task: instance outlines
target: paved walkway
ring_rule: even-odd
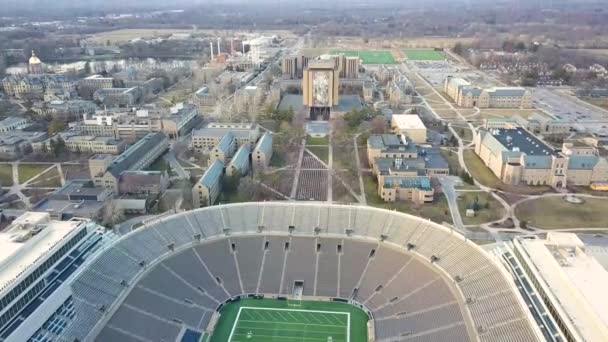
[[[360,195],[359,200],[361,204],[366,205],[367,205],[364,183],[362,175],[360,160],[358,147],[357,140],[360,135],[361,134],[357,134],[353,139],[354,148],[357,168],[358,174],[360,191]]]

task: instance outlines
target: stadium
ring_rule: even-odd
[[[496,258],[450,229],[418,217],[371,207],[317,203],[281,203],[266,202],[222,205],[185,212],[155,220],[107,245],[87,262],[71,284],[75,320],[62,333],[62,340],[68,341],[416,341],[536,341],[542,338],[511,277]]]

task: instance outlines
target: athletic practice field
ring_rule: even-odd
[[[404,52],[409,60],[443,60],[446,58],[443,52],[430,49],[405,49]]]
[[[383,50],[334,50],[329,53],[332,54],[343,54],[347,56],[357,56],[361,58],[363,64],[395,64],[396,62],[391,52]]]
[[[221,310],[221,316],[210,342],[277,342],[281,341],[290,342],[367,342],[367,323],[368,317],[362,310],[345,303],[333,302],[293,301],[266,299],[246,299],[228,304]]]

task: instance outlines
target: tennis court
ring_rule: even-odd
[[[350,342],[349,331],[350,314],[346,312],[337,312],[291,309],[241,307],[230,335],[229,342],[243,342],[248,341],[252,342],[265,341],[271,342],[286,341],[317,342],[321,341],[338,342]]]
[[[333,50],[330,54],[343,54],[346,56],[356,56],[361,58],[363,64],[395,64],[396,62],[391,52],[384,50]]]
[[[409,60],[444,60],[446,57],[442,51],[437,51],[430,49],[408,49],[403,51]]]

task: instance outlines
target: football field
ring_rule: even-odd
[[[243,299],[228,304],[220,311],[221,315],[210,340],[212,342],[296,342],[367,342],[367,322],[369,318],[365,312],[358,308],[347,303],[326,301],[300,301],[294,302],[285,300],[265,299]]]
[[[407,49],[403,51],[406,55],[408,60],[443,60],[447,58],[442,51],[437,51],[430,49]]]
[[[343,54],[346,56],[356,56],[361,59],[363,64],[395,64],[396,62],[391,52],[384,50],[333,50],[330,54]]]
[[[243,342],[247,341],[256,342],[269,341],[267,342],[290,341],[313,342],[317,341],[330,342],[350,342],[349,331],[350,314],[346,312],[317,311],[309,310],[241,307],[233,326],[230,337],[228,342]]]

